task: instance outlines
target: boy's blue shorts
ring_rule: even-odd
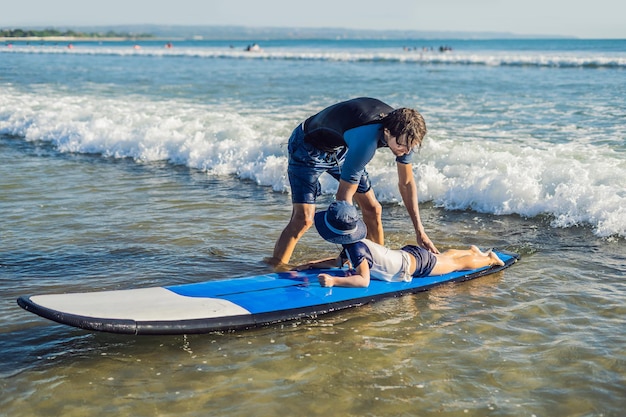
[[[415,245],[406,245],[400,249],[409,253],[415,257],[416,261],[416,269],[411,276],[415,277],[423,277],[428,276],[436,265],[437,259],[434,254],[423,248]]]
[[[289,140],[288,147],[289,158],[288,167],[288,175],[290,183],[292,198],[292,203],[315,204],[317,198],[321,193],[320,175],[326,172],[339,181],[347,147],[340,148],[335,152],[325,152],[304,141],[304,132],[301,123],[293,132]],[[357,193],[365,193],[371,189],[371,185],[367,172],[364,171],[357,189]]]

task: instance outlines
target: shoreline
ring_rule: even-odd
[[[154,40],[158,41],[162,39],[152,37],[148,38],[140,37],[90,37],[68,36],[54,36],[38,37],[34,36],[32,37],[0,37],[0,42],[9,42],[13,41],[28,42],[74,42],[79,41],[100,42],[104,41],[109,42],[135,41],[146,40]]]

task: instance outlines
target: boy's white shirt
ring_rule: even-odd
[[[406,251],[400,250],[393,250],[364,238],[361,242],[365,244],[371,252],[373,264],[370,268],[370,274],[371,278],[386,281],[393,282],[404,281],[409,283],[412,279],[410,268],[410,256]],[[355,264],[350,260],[353,265]]]

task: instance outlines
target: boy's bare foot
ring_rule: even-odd
[[[469,249],[479,255],[484,256],[489,256],[492,251],[491,249],[486,252],[482,252],[477,246],[473,245],[471,245]]]
[[[488,255],[492,262],[492,265],[496,265],[503,266],[506,264],[497,256],[497,254],[490,250],[488,254]]]

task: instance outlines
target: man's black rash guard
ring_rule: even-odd
[[[326,151],[333,151],[341,147],[345,147],[346,143],[343,136],[346,131],[354,128],[374,123],[379,123],[382,118],[394,109],[382,101],[373,98],[361,97],[335,104],[308,118],[304,123],[305,141],[317,148]]]

